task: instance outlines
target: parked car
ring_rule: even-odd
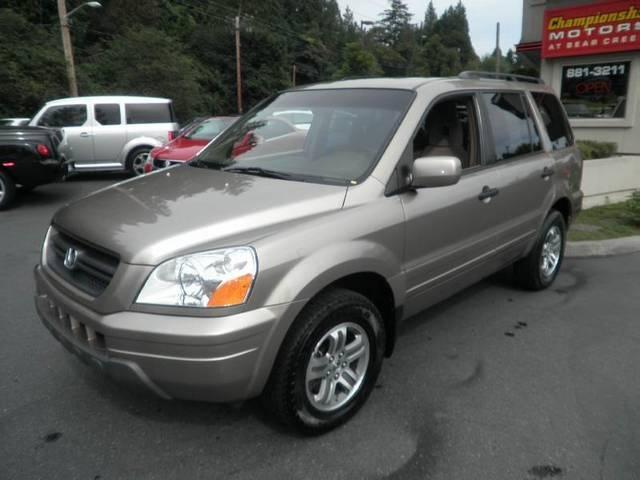
[[[303,129],[298,129],[288,120],[278,116],[274,115],[255,122],[249,125],[245,134],[233,144],[232,153],[232,157],[238,157],[254,149],[257,145],[261,145],[261,154],[265,154],[269,150],[276,153],[282,151],[299,149],[303,146],[306,136],[306,131]]]
[[[149,155],[145,168],[145,172],[149,172],[176,164],[183,163],[190,160],[212,140],[220,134],[225,129],[236,120],[236,117],[210,117],[192,125],[192,126],[166,145],[152,149]]]
[[[553,283],[562,264],[567,227],[581,207],[581,159],[563,108],[551,88],[528,77],[504,76],[504,81],[469,72],[459,78],[429,79],[363,79],[313,85],[279,93],[238,120],[188,164],[103,190],[62,208],[55,214],[44,243],[41,263],[35,268],[37,309],[44,324],[67,349],[116,377],[129,379],[164,397],[229,402],[260,395],[274,417],[309,434],[325,431],[349,419],[364,403],[374,387],[385,356],[392,354],[399,322],[510,264],[521,286],[537,291]],[[246,152],[234,154],[234,146],[251,133],[260,138],[278,112],[296,109],[314,113],[303,143],[292,142],[288,135],[272,142],[257,142]]]
[[[23,127],[0,127],[0,210],[8,208],[12,203],[18,191],[30,190],[39,185],[49,183],[60,177],[63,171],[62,167],[69,154],[69,150],[65,148],[64,131],[37,127]]]
[[[151,149],[173,139],[179,127],[176,121],[171,100],[162,98],[119,96],[96,96],[67,98],[49,102],[35,115],[29,124],[35,126],[64,127],[75,158],[70,167],[71,171],[127,171],[134,175],[144,174],[144,166]]]
[[[30,120],[29,118],[0,118],[0,127],[5,126],[27,126]]]
[[[297,128],[303,130],[308,130],[312,122],[313,117],[313,113],[309,111],[290,110],[290,111],[277,112],[275,116],[279,118],[284,118]]]

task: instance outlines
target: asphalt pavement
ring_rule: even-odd
[[[512,288],[507,274],[495,276],[402,324],[395,355],[386,361],[376,389],[362,411],[345,426],[318,438],[303,438],[282,430],[265,416],[257,401],[226,405],[161,400],[146,393],[128,390],[85,366],[63,349],[40,323],[33,306],[32,268],[38,261],[41,242],[52,214],[61,204],[119,179],[94,177],[41,187],[21,198],[17,207],[0,215],[0,479],[324,479],[392,478],[397,479],[640,479],[640,254],[567,260],[556,283],[549,290],[535,294]]]

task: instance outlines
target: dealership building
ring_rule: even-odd
[[[553,87],[560,96],[570,118],[577,139],[616,142],[619,154],[640,155],[640,0],[605,0],[597,1],[567,0],[524,0],[523,13],[522,40],[517,46],[517,52],[540,68],[540,75],[545,82]]]

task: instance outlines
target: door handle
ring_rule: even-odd
[[[80,137],[89,137],[92,135],[87,132],[81,132],[80,135]]]
[[[548,167],[544,167],[543,171],[541,175],[541,178],[546,180],[547,179],[551,177],[555,172],[553,168]]]
[[[479,194],[478,199],[482,201],[489,202],[491,199],[499,194],[499,189],[495,188],[491,188],[488,186],[484,186],[481,193]]]

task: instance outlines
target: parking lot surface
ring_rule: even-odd
[[[127,390],[80,363],[57,343],[39,321],[34,311],[32,269],[37,262],[42,239],[52,214],[61,204],[120,179],[94,176],[42,187],[22,196],[15,209],[0,213],[0,479],[277,479],[301,478],[344,479],[371,478],[424,479],[640,479],[640,297],[638,290],[640,255],[566,261],[557,282],[547,291],[531,294],[512,287],[506,273],[485,281],[402,324],[395,355],[385,363],[376,389],[362,411],[346,425],[321,437],[305,438],[283,431],[264,415],[257,400],[234,406],[162,400],[145,393]]]

